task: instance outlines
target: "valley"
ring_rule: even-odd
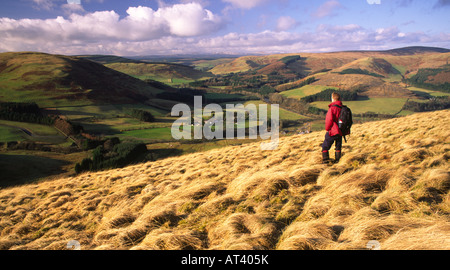
[[[421,47],[411,47],[388,51],[369,51],[242,56],[238,57],[224,56],[182,56],[178,58],[124,57],[105,55],[64,56],[32,52],[0,53],[0,102],[36,103],[44,115],[57,116],[74,126],[83,129],[75,134],[68,134],[54,125],[5,120],[0,120],[0,155],[17,155],[23,158],[35,156],[49,158],[51,170],[62,176],[73,176],[75,164],[92,157],[92,151],[109,139],[116,138],[122,142],[145,143],[149,153],[131,162],[141,162],[251,142],[255,140],[209,140],[179,141],[172,138],[171,127],[177,117],[169,115],[174,104],[183,103],[193,106],[193,96],[200,95],[208,103],[216,103],[224,107],[228,103],[256,104],[280,104],[281,136],[289,136],[322,130],[326,111],[329,103],[328,98],[324,100],[304,101],[309,97],[330,89],[357,93],[356,99],[343,102],[353,110],[355,123],[359,123],[408,115],[416,113],[409,109],[419,106],[405,106],[407,102],[430,103],[437,98],[440,103],[431,108],[448,108],[450,93],[447,89],[450,52],[444,49]],[[151,114],[154,119],[149,122],[132,116],[135,110]],[[10,170],[5,176],[12,179],[23,178],[23,172]],[[27,180],[36,181],[46,179],[46,174],[36,177],[31,173]],[[11,163],[4,159],[0,165],[7,168]]]

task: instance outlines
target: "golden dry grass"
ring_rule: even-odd
[[[65,249],[69,240],[79,240],[82,249],[279,249],[365,249],[369,240],[379,241],[382,249],[450,249],[450,172],[449,168],[450,140],[447,126],[450,121],[450,110],[417,114],[402,118],[355,125],[348,143],[343,146],[344,155],[339,163],[330,166],[321,164],[320,145],[324,136],[324,131],[282,138],[276,151],[261,151],[259,143],[224,148],[157,161],[104,172],[88,173],[79,176],[0,190],[0,249]]]

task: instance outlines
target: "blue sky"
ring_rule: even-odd
[[[2,0],[0,4],[0,51],[37,51],[66,54],[156,55],[211,53],[252,54],[319,52],[351,50],[379,50],[410,46],[429,46],[450,48],[449,16],[450,12],[450,0],[322,0],[316,1],[302,0],[145,0]]]

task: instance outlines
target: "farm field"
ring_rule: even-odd
[[[281,94],[287,97],[292,98],[300,99],[307,96],[312,95],[319,93],[324,90],[329,89],[334,89],[338,90],[338,88],[336,87],[332,87],[320,85],[307,85],[302,87],[294,89],[281,92]]]
[[[148,79],[161,82],[168,85],[173,86],[185,84],[198,80],[212,77],[212,74],[198,70],[190,66],[170,63],[152,63],[140,62],[138,63],[110,63],[104,64],[110,68],[119,71],[142,80],[148,80]]]
[[[353,101],[343,101],[343,104],[351,108],[352,112],[356,114],[371,112],[379,113],[384,114],[396,114],[401,110],[407,99],[405,98],[368,98],[368,99]],[[311,103],[312,105],[325,110],[328,110],[328,105],[331,103],[327,101],[320,101]]]
[[[279,108],[279,114],[280,120],[293,120],[308,119],[308,117],[294,112],[292,112],[282,108]],[[270,104],[268,104],[260,100],[256,101],[252,100],[251,101],[241,102],[231,102],[223,103],[219,104],[224,108],[226,107],[226,104],[242,104],[245,106],[252,104],[256,105],[257,110],[259,115],[259,105],[263,104],[267,104],[267,108],[268,116],[269,118],[271,114],[271,108]]]
[[[0,142],[19,141],[30,138],[24,133],[24,132],[17,128],[13,127],[5,126],[0,124]]]
[[[437,91],[427,89],[416,87],[409,87],[406,89],[408,89],[414,92],[425,93],[430,95],[434,97],[437,97],[450,96],[450,93],[448,93]]]
[[[0,142],[17,141],[21,141],[26,140],[44,142],[55,144],[60,144],[68,142],[65,137],[53,127],[45,125],[30,123],[4,120],[0,120]]]

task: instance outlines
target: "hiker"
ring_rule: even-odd
[[[343,105],[340,99],[340,95],[337,93],[332,93],[331,97],[332,103],[328,105],[329,109],[326,116],[325,124],[325,128],[326,132],[325,139],[322,145],[322,153],[323,163],[327,163],[330,162],[329,151],[335,141],[335,162],[337,162],[341,159],[342,139],[343,135],[338,125],[338,120]]]

